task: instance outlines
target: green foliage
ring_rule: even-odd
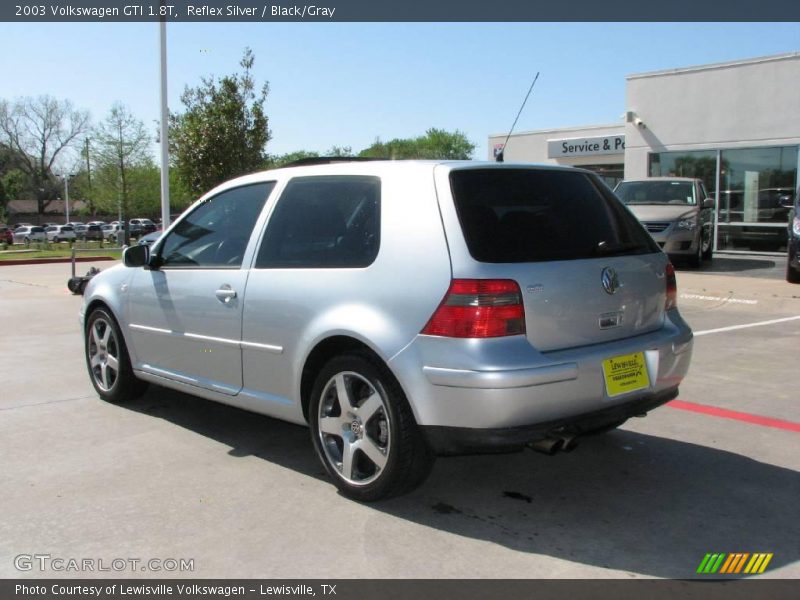
[[[281,168],[293,162],[307,158],[311,158],[320,157],[319,152],[299,150],[297,151],[281,155],[273,156],[269,157],[265,164],[265,168]]]
[[[465,134],[459,131],[451,132],[434,128],[427,130],[425,135],[414,138],[396,139],[384,143],[378,140],[369,147],[359,153],[360,157],[399,159],[439,159],[462,160],[471,159],[475,146],[466,138]]]
[[[266,82],[257,92],[251,70],[254,63],[254,55],[248,47],[240,63],[244,73],[217,78],[203,78],[201,85],[195,88],[187,87],[181,97],[186,110],[183,114],[170,115],[170,145],[179,174],[186,187],[195,194],[201,194],[227,179],[262,168],[266,161],[265,147],[271,136],[264,107],[268,91]]]

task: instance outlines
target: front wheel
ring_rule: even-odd
[[[713,257],[713,234],[711,228],[706,228],[701,236],[702,254],[702,259],[707,261],[711,261]]]
[[[800,283],[800,270],[796,269],[792,266],[792,262],[794,258],[794,254],[790,249],[788,253],[787,259],[786,276],[786,281],[795,284]]]
[[[107,401],[118,403],[131,400],[141,395],[147,389],[147,384],[135,377],[125,343],[115,319],[104,308],[97,308],[91,312],[87,321],[85,336],[85,352],[87,366],[93,386],[101,398]]]
[[[428,475],[435,459],[424,440],[401,388],[388,369],[367,353],[353,353],[332,359],[320,372],[313,387],[309,410],[312,441],[317,454],[335,484],[344,495],[359,501],[373,501],[403,494],[420,485]]]

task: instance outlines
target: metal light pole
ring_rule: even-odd
[[[63,174],[65,189],[65,211],[66,219],[65,223],[70,223],[69,202],[69,182],[68,184],[69,178],[73,175],[69,174]]]
[[[170,222],[169,175],[168,121],[167,88],[167,69],[166,30],[166,21],[163,17],[160,22],[160,90],[161,112],[160,133],[161,155],[161,196],[162,230],[166,230]]]

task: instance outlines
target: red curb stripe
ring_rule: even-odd
[[[673,400],[666,405],[678,409],[723,418],[741,421],[757,425],[791,431],[800,433],[800,423],[765,417],[748,413],[735,411],[689,402],[678,400]]]
[[[33,258],[31,259],[16,259],[0,260],[0,267],[5,266],[30,265],[42,264],[71,263],[71,258],[41,258],[37,259]],[[98,256],[94,257],[90,256],[84,257],[76,257],[75,262],[77,263],[88,262],[107,261],[120,260],[115,258],[106,256]]]

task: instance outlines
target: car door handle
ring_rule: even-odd
[[[216,297],[223,303],[226,304],[237,297],[237,292],[231,288],[227,285],[223,286],[215,292]]]

